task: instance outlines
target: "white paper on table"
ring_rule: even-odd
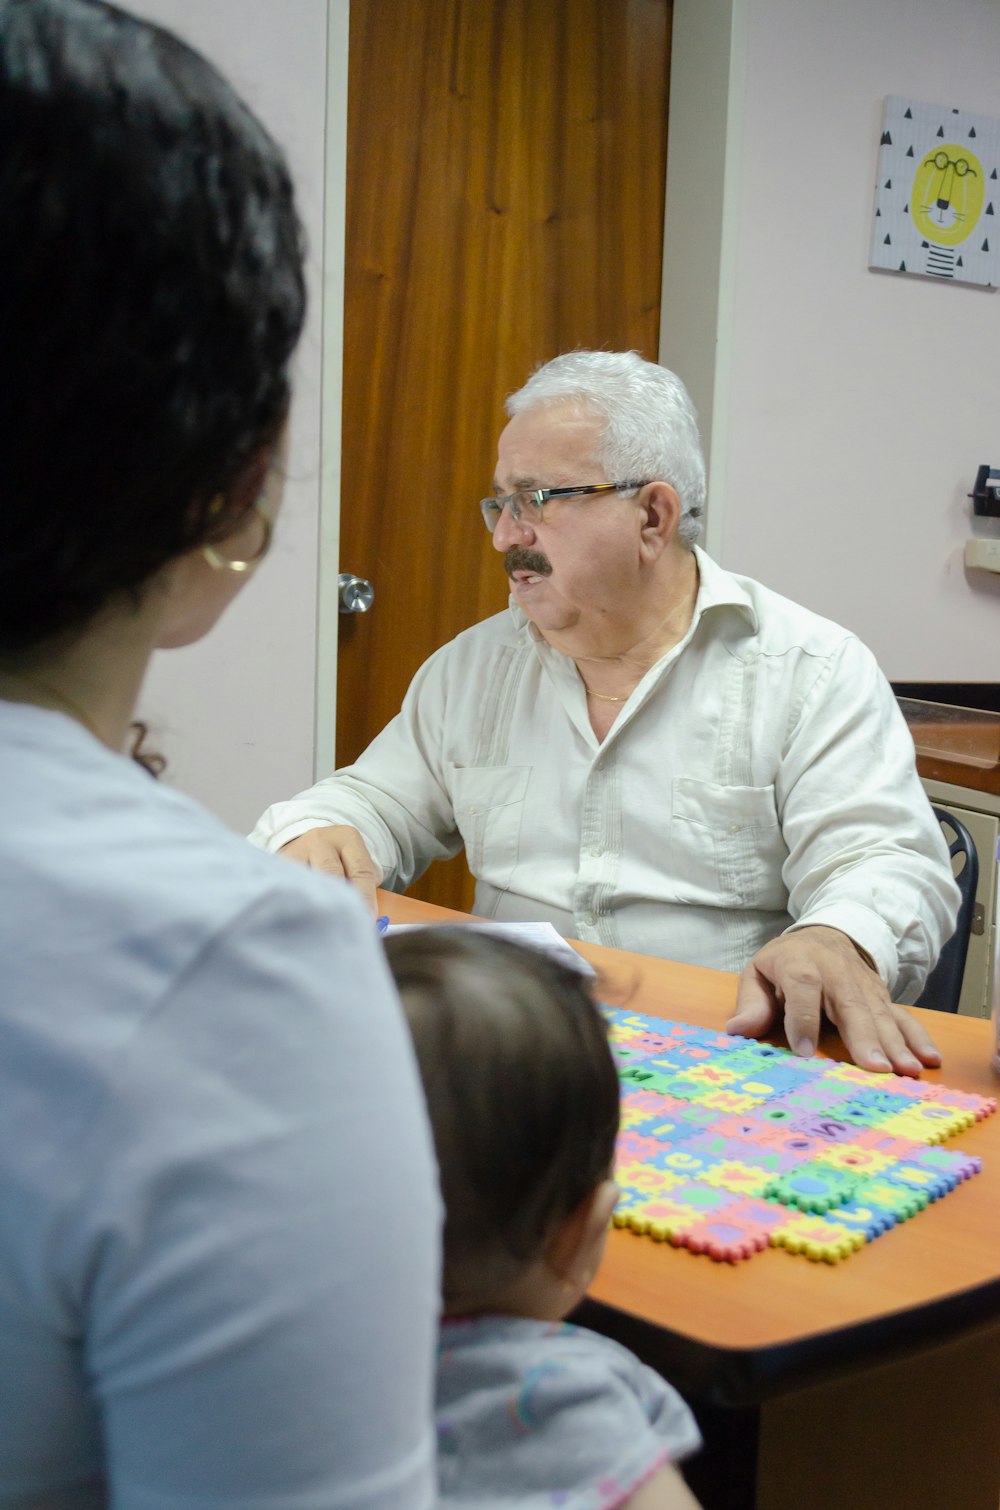
[[[557,931],[550,922],[504,922],[476,919],[466,923],[424,923],[390,924],[386,930],[388,936],[430,927],[468,927],[508,938],[515,942],[538,949],[584,975],[595,976],[597,971]]]

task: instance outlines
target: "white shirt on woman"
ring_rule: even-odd
[[[943,839],[917,776],[912,738],[872,654],[854,635],[746,578],[727,573],[696,547],[700,589],[686,636],[644,675],[601,742],[590,726],[584,686],[573,660],[552,648],[516,606],[465,631],[430,658],[416,674],[400,712],[354,764],[265,813],[250,838],[272,851],[319,824],[351,824],[360,831],[389,888],[402,891],[434,860],[464,850],[477,884],[475,912],[507,921],[549,920],[567,937],[739,972],[758,948],[791,925],[824,924],[844,931],[873,957],[895,1000],[913,1001],[953,926],[959,900]]]
[[[409,1040],[371,923],[348,888],[263,855],[59,713],[0,702],[0,1506],[72,1510],[109,1503],[117,1510],[413,1510],[433,1504],[432,1381],[437,1309],[439,1208],[430,1140]]]

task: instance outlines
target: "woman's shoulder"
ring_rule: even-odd
[[[347,890],[288,861],[261,852],[199,804],[124,758],[111,754],[66,720],[38,727],[30,718],[0,719],[0,870],[6,902],[0,926],[8,985],[19,978],[40,988],[69,977],[82,993],[130,984],[127,995],[136,1006],[141,995],[153,1001],[220,937],[253,916],[258,927],[281,915],[329,933],[340,925],[357,928],[359,912]],[[80,939],[92,941],[81,960]],[[16,738],[2,738],[13,723]]]

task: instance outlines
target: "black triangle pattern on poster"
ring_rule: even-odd
[[[928,249],[929,245],[928,241],[924,240],[921,244],[922,249]]]
[[[905,261],[900,263],[898,270],[903,272],[907,271]]]
[[[891,178],[886,180],[884,187],[887,190],[892,188],[892,183]]]
[[[881,213],[880,209],[876,208],[875,214],[877,218],[881,218]]]
[[[938,138],[944,138],[944,133],[943,126],[940,126],[936,134]]]
[[[904,119],[912,119],[912,112],[908,107],[904,114]]]
[[[906,157],[913,157],[914,155],[912,144],[907,150]]]
[[[991,180],[997,180],[998,175],[995,167],[990,176]]]
[[[976,132],[974,127],[971,127],[968,135],[970,139],[976,137]]]
[[[904,207],[904,214],[909,213],[909,204],[907,203]]]
[[[985,214],[990,216],[994,215],[994,207],[991,201],[986,208]]]
[[[957,259],[957,266],[961,268],[964,264],[963,260],[960,255]]]
[[[892,141],[891,134],[887,131],[883,131],[880,141],[880,145],[891,145]]]
[[[989,244],[987,238],[983,243],[981,249],[984,252],[989,252]]]
[[[959,109],[956,107],[952,107],[952,111],[951,113],[955,114],[959,114]]]
[[[891,236],[888,234],[886,234],[883,244],[886,245],[891,245]]]

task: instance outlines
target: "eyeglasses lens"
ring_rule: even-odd
[[[511,518],[515,523],[524,520],[534,525],[543,520],[542,505],[534,491],[519,491],[501,498],[489,498],[481,500],[480,506],[487,529],[493,534],[504,506],[508,507]]]

